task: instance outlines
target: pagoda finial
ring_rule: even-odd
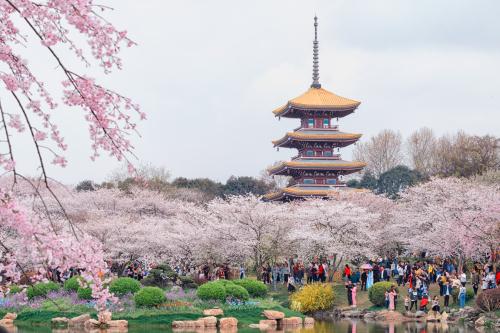
[[[319,43],[317,38],[317,34],[318,20],[316,15],[314,18],[314,27],[315,31],[313,45],[313,75],[312,77],[313,81],[311,85],[312,88],[321,88],[321,84],[319,82],[319,50],[318,45]]]

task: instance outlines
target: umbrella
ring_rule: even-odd
[[[370,264],[366,263],[365,265],[364,263],[361,267],[361,269],[370,270],[372,269],[372,266]]]

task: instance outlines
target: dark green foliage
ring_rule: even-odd
[[[80,282],[79,282],[82,278],[79,276],[74,276],[65,281],[63,286],[64,290],[69,291],[73,291],[77,292],[80,287]]]
[[[397,198],[399,193],[408,187],[414,186],[423,180],[424,178],[418,171],[412,170],[405,166],[397,166],[380,175],[377,186],[376,192],[379,194],[385,194],[389,197],[393,199]]]
[[[253,177],[243,176],[239,177],[231,176],[227,181],[225,185],[223,191],[224,195],[244,195],[248,194],[263,195],[269,192],[273,188],[262,180],[257,179]]]
[[[169,282],[174,282],[178,277],[177,273],[168,265],[162,264],[151,270],[146,278],[142,280],[142,284],[148,286],[166,287]]]
[[[122,277],[112,281],[109,288],[110,292],[111,292],[118,296],[122,296],[128,293],[134,294],[135,293],[141,288],[141,285],[139,281],[135,279],[127,277]]]
[[[232,284],[228,284],[225,286],[226,296],[229,297],[236,298],[236,299],[244,301],[249,299],[249,294],[247,290],[241,286],[231,283]]]
[[[96,189],[96,187],[94,183],[90,180],[83,180],[76,186],[76,190],[77,192],[86,191],[95,191]]]
[[[396,286],[391,282],[378,282],[373,285],[373,286],[369,288],[368,293],[369,299],[374,305],[379,306],[384,306],[385,302],[385,292],[391,288],[391,286]],[[396,287],[396,292],[398,292],[398,290]]]
[[[195,282],[192,277],[188,276],[179,276],[179,281],[180,279],[183,288],[195,289],[198,285]]]
[[[364,188],[372,190],[374,190],[377,188],[377,184],[378,182],[377,178],[367,171],[368,172],[365,172],[360,180],[352,179],[347,182],[347,186],[349,187],[356,188]]]
[[[197,295],[200,299],[205,300],[214,300],[225,301],[226,297],[226,290],[224,284],[220,282],[216,281],[214,282],[209,282],[202,285],[197,289]],[[226,280],[222,280],[220,281],[224,281]]]
[[[135,294],[134,299],[136,306],[141,307],[152,307],[157,306],[165,302],[166,298],[163,290],[157,287],[144,287]]]
[[[45,283],[38,283],[32,286],[28,287],[27,291],[27,295],[29,299],[31,299],[35,297],[45,296],[51,291],[56,291],[60,289],[59,285],[53,282],[47,282]]]
[[[82,299],[89,300],[93,298],[92,296],[92,292],[91,288],[88,287],[84,288],[80,287],[79,289],[78,287],[77,294],[80,299]]]
[[[241,286],[247,290],[250,296],[255,297],[263,297],[267,294],[268,290],[266,285],[263,282],[255,280],[249,279],[242,279],[240,280],[233,280],[233,284],[234,283]]]
[[[207,178],[188,179],[183,177],[180,177],[175,179],[172,183],[173,186],[180,188],[186,188],[199,190],[205,193],[211,198],[218,197],[222,196],[223,190],[223,185],[220,183]]]
[[[476,303],[479,308],[484,311],[491,312],[500,310],[500,288],[496,288],[492,289],[489,289],[485,290],[480,294],[478,296],[476,300]]]

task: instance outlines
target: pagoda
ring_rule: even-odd
[[[354,162],[342,160],[339,151],[341,147],[345,147],[354,143],[360,138],[361,134],[346,133],[339,130],[338,124],[334,124],[334,120],[344,117],[354,112],[361,102],[340,96],[322,88],[319,82],[319,54],[317,34],[318,21],[316,16],[314,22],[315,34],[313,44],[313,81],[310,87],[306,92],[273,111],[274,115],[279,118],[300,118],[300,126],[280,139],[273,141],[274,147],[278,148],[294,148],[298,150],[298,154],[289,161],[279,163],[267,170],[271,176],[278,175],[290,176],[294,179],[289,186],[276,192],[265,195],[264,199],[271,201],[277,200],[286,201],[298,198],[304,198],[313,197],[326,198],[336,194],[341,190],[346,189],[346,185],[342,180],[342,176],[362,170],[366,164],[361,162]]]

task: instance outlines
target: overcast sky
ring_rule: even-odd
[[[285,132],[298,126],[298,120],[276,119],[270,111],[304,92],[311,84],[313,19],[315,13],[319,16],[320,76],[323,87],[340,95],[362,101],[356,112],[340,121],[341,130],[364,134],[362,141],[386,127],[406,135],[423,125],[433,128],[437,134],[452,133],[462,129],[473,134],[500,134],[500,1],[379,0],[271,1],[235,1],[99,0],[116,9],[104,15],[119,27],[127,30],[139,46],[123,51],[124,70],[111,76],[96,75],[110,87],[132,97],[149,116],[139,127],[142,137],[134,140],[139,161],[165,167],[175,176],[206,177],[224,181],[231,175],[255,175],[275,161],[287,159],[297,152],[283,149],[278,152],[272,147],[271,140],[280,138]],[[70,146],[67,156],[70,163],[65,170],[51,168],[52,176],[71,184],[83,179],[103,180],[120,163],[106,158],[94,163],[89,160],[89,142],[85,140],[86,126],[76,126],[74,119],[65,119],[64,133]],[[348,147],[342,154],[347,160],[351,155]],[[44,69],[49,73],[58,69],[51,67]]]

